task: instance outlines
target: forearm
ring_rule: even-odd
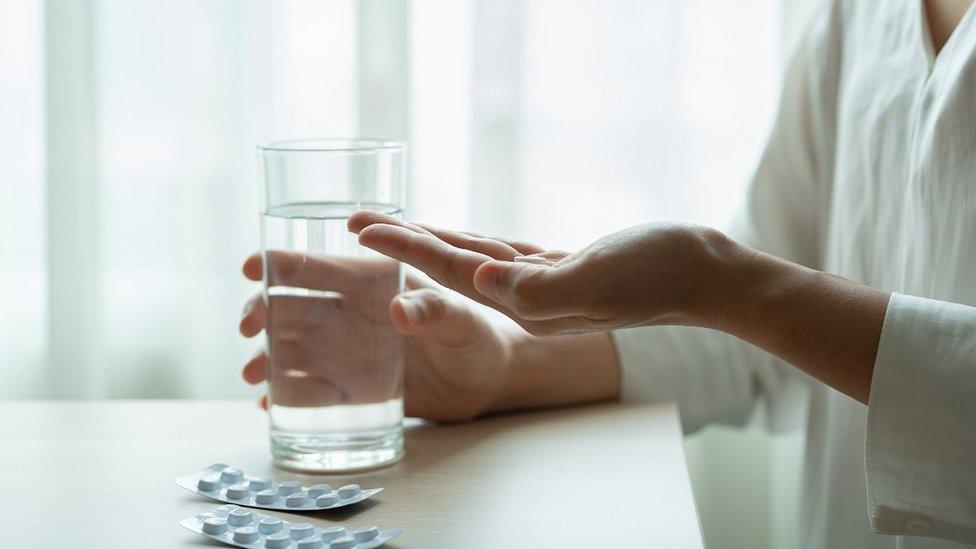
[[[613,343],[609,333],[600,332],[580,335],[540,338],[523,333],[514,333],[509,336],[509,359],[504,382],[486,411],[492,412],[566,405],[617,398],[619,390],[619,367]]]
[[[700,324],[727,332],[764,349],[830,386],[866,404],[868,400],[877,348],[890,294],[842,278],[817,271],[736,245],[724,265],[724,275],[717,285],[710,312],[703,312]]]

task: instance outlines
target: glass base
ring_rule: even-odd
[[[271,448],[274,464],[279,467],[303,472],[324,473],[341,473],[379,468],[396,462],[403,458],[403,434],[402,425],[392,429],[380,431],[359,432],[351,434],[310,435],[271,430]]]

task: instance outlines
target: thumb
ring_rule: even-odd
[[[568,267],[555,267],[526,262],[488,261],[479,266],[474,275],[474,285],[477,290],[494,301],[507,307],[520,318],[530,320],[546,320],[578,313],[587,297],[585,288],[580,288]]]
[[[397,296],[391,303],[390,312],[393,323],[397,330],[406,335],[431,337],[441,343],[457,346],[464,346],[479,340],[483,326],[470,308],[446,296],[443,292],[430,288],[424,288],[406,292]]]

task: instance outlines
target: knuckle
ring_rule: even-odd
[[[431,320],[439,320],[443,318],[447,315],[448,305],[447,299],[442,293],[432,289],[425,289],[420,292],[419,297],[421,297],[423,305],[425,309],[425,317]]]
[[[448,253],[448,257],[441,263],[441,278],[449,288],[458,288],[462,287],[462,281],[459,275],[461,267],[460,262],[461,256],[459,251],[452,248]]]
[[[267,274],[270,284],[285,283],[296,275],[297,268],[296,262],[279,254],[269,253],[267,257]]]

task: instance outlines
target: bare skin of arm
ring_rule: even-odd
[[[503,382],[486,408],[484,412],[497,412],[567,405],[617,398],[619,391],[619,370],[615,349],[609,334],[604,331],[580,335],[540,338],[524,333],[511,333],[506,337],[511,351]]]

